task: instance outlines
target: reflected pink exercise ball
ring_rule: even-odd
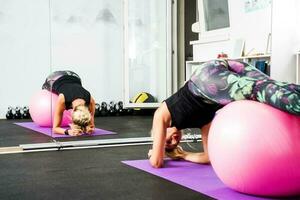
[[[38,92],[31,98],[29,105],[29,109],[30,115],[33,121],[40,126],[45,127],[52,127],[54,111],[55,111],[55,107],[59,96],[46,90],[42,90]],[[64,111],[63,118],[61,124],[61,126],[68,126],[71,122],[71,112],[69,111]]]
[[[208,150],[212,166],[218,176],[224,184],[231,188],[240,192],[254,195],[275,197],[300,195],[300,117],[284,112],[262,103],[244,100],[234,102],[227,105],[218,112],[213,121],[209,132],[208,145]]]

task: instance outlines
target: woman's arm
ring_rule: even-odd
[[[58,99],[55,108],[53,119],[53,129],[54,133],[61,134],[65,134],[65,129],[64,129],[60,127],[63,115],[63,113],[65,109],[65,100],[63,95],[61,93],[58,97]]]
[[[90,102],[89,106],[89,110],[91,114],[91,120],[90,124],[87,128],[86,132],[89,134],[92,134],[95,130],[94,120],[95,110],[95,101],[93,97],[92,96]]]
[[[68,134],[72,136],[76,136],[81,135],[83,134],[81,130],[75,129],[65,129],[60,127],[64,111],[65,111],[65,99],[63,95],[61,93],[58,97],[58,98],[55,109],[53,119],[53,129],[54,133],[61,134],[65,134],[65,131],[67,131],[67,135]]]
[[[202,141],[204,152],[208,157],[208,137],[211,124],[211,122],[207,124],[202,127],[201,130]]]
[[[170,125],[171,117],[170,113],[167,107],[165,101],[156,111],[154,115],[152,129],[153,141],[153,145],[150,157],[150,162],[153,167],[158,168],[162,167],[163,165],[163,161],[165,148],[166,134],[166,130],[169,126]]]
[[[184,158],[184,160],[196,163],[202,164],[206,164],[210,163],[210,161],[208,155],[203,152],[197,152],[199,153],[191,152],[185,152],[182,157],[183,160]]]
[[[169,155],[167,155],[173,159],[183,159],[191,162],[203,164],[207,164],[210,163],[208,152],[208,145],[207,147],[208,142],[208,138],[209,130],[211,123],[209,123],[207,124],[201,128],[202,141],[204,152],[190,152],[184,151],[181,147],[177,147],[173,152],[169,153]]]
[[[95,101],[93,97],[91,97],[89,108],[89,110],[91,114],[91,124],[94,128],[94,122],[95,108]]]

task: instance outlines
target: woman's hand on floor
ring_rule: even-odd
[[[68,132],[69,135],[72,136],[79,136],[83,134],[83,131],[80,129],[69,129]]]
[[[87,127],[86,132],[88,134],[93,134],[95,130],[95,127],[92,125],[91,125]]]

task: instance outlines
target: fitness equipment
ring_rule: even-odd
[[[17,119],[21,119],[22,117],[22,112],[24,111],[21,111],[21,109],[18,105],[15,109],[15,117],[13,118]]]
[[[9,105],[8,110],[6,114],[6,119],[13,119],[14,117],[12,112],[13,108],[10,106]]]
[[[30,117],[29,111],[29,107],[28,106],[24,106],[23,109],[23,118],[25,119],[29,119]]]
[[[124,115],[123,103],[124,102],[120,101],[116,103],[115,106],[116,114],[119,115]]]
[[[12,116],[12,119],[16,119],[16,112],[15,108],[12,108],[11,112]]]
[[[28,119],[30,118],[29,111],[28,107],[27,106],[21,107],[18,106],[14,108],[11,106],[9,106],[6,114],[6,119],[10,120],[11,119]]]
[[[220,110],[215,117],[210,128],[208,142],[208,150],[210,157],[211,164],[219,178],[229,187],[240,192],[255,195],[276,197],[277,196],[295,196],[300,194],[300,137],[299,133],[300,127],[300,117],[284,112],[265,104],[253,101],[244,100],[230,103]]]
[[[25,119],[24,116],[24,112],[23,107],[20,107],[20,119]]]
[[[108,114],[112,116],[117,114],[116,113],[115,105],[114,101],[110,101],[109,105],[108,106]]]
[[[107,104],[106,102],[101,102],[100,111],[100,116],[107,116],[108,115],[108,111]]]
[[[40,90],[42,91],[38,91],[35,95],[33,95],[30,101],[29,108],[29,112],[31,117],[34,122],[40,126],[45,127],[51,127],[52,125],[53,117],[57,100],[58,100],[58,95],[57,95],[46,90]],[[71,122],[71,112],[69,111],[64,111],[62,120],[61,125],[62,126],[68,126]]]
[[[130,100],[131,102],[132,103],[145,103],[156,102],[156,99],[150,94],[146,92],[141,92],[137,94]]]
[[[150,103],[157,102],[157,100],[149,93],[145,92],[141,92],[137,94],[129,101],[132,103]],[[148,109],[135,108],[128,110],[129,115],[130,114],[137,115],[147,115],[149,114],[149,110]]]
[[[95,104],[95,117],[99,117],[100,115],[100,104],[96,103]]]
[[[103,101],[101,104],[97,103],[95,105],[95,117],[112,116],[116,116],[131,115],[135,114],[136,115],[151,115],[153,114],[155,110],[151,109],[145,109],[139,110],[137,111],[132,108],[124,108],[123,106],[123,102],[121,101],[116,102],[112,101],[111,101],[108,103]]]

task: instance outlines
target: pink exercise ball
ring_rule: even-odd
[[[54,111],[55,111],[55,107],[59,96],[46,90],[42,90],[38,92],[31,98],[29,105],[29,109],[30,115],[33,121],[40,126],[45,127],[52,127]],[[71,122],[71,112],[69,111],[64,111],[63,116],[62,123],[61,121],[61,126],[68,126]]]
[[[220,110],[216,115],[213,121],[209,132],[208,143],[208,150],[212,166],[218,176],[224,184],[231,188],[240,192],[253,195],[274,197],[285,196],[295,196],[300,194],[300,117],[281,111],[270,106],[259,102],[243,100],[230,103]]]

